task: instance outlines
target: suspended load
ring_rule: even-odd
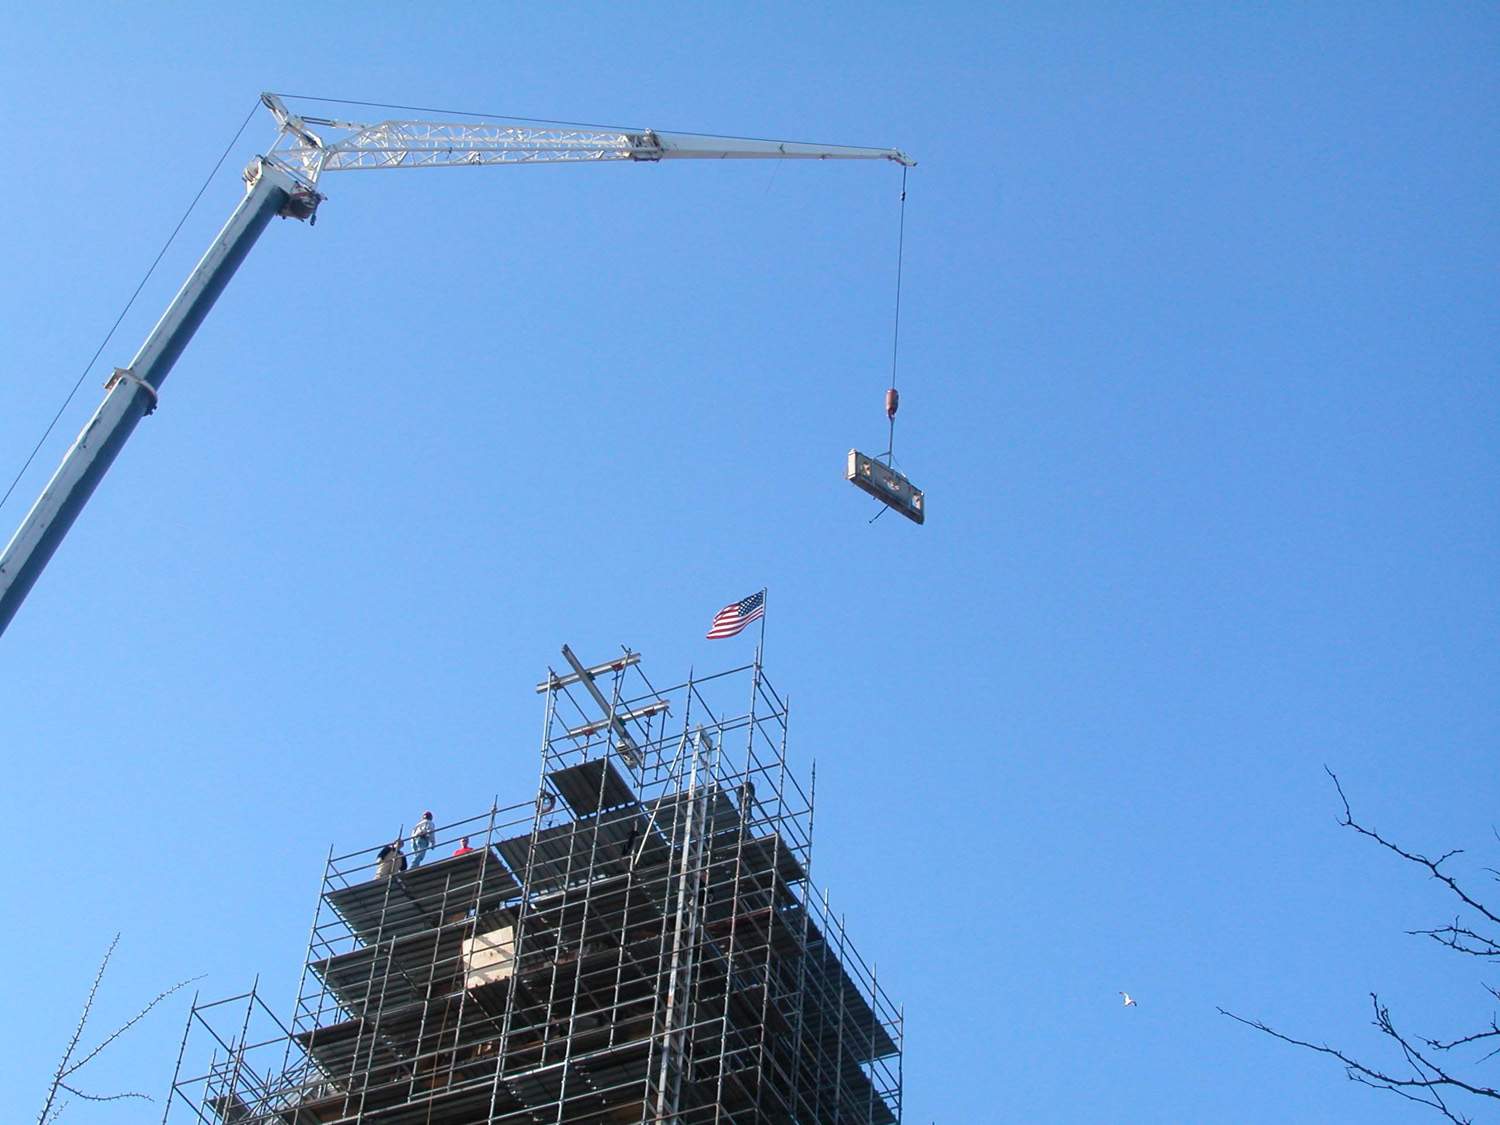
[[[925,523],[925,501],[923,492],[912,485],[908,478],[893,467],[893,456],[888,449],[884,461],[850,449],[847,460],[846,479],[875,498],[918,524]],[[894,423],[899,404],[899,392],[893,384],[886,392],[885,407],[891,431],[891,444],[893,448]]]
[[[848,455],[846,478],[862,490],[919,525],[925,522],[925,499],[922,491],[911,484],[907,477],[881,461],[851,448]]]

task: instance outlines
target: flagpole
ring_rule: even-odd
[[[757,643],[756,658],[756,664],[759,668],[763,662],[763,652],[765,636],[768,596],[768,587],[763,587],[761,592],[762,598],[759,638]]]

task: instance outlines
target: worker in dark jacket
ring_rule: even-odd
[[[381,848],[377,856],[376,878],[386,878],[405,870],[407,866],[407,861],[402,851],[402,841],[398,839]]]

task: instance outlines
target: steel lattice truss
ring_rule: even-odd
[[[277,95],[267,93],[261,99],[275,116],[282,132],[267,158],[311,188],[325,171],[627,160],[654,162],[665,159],[887,159],[906,165],[912,162],[898,150],[704,136],[580,128],[562,128],[406,120],[392,120],[369,124],[291,115]]]
[[[418,121],[387,121],[372,125],[340,125],[356,131],[337,141],[312,145],[296,133],[286,131],[270,155],[311,184],[327,171],[452,166],[480,166],[513,163],[658,159],[661,149],[642,136],[615,132],[469,125]]]

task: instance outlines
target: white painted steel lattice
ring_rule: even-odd
[[[370,124],[292,115],[276,95],[268,93],[261,98],[277,119],[282,132],[268,157],[309,186],[315,186],[323,172],[399,168],[480,166],[508,164],[631,160],[653,162],[668,159],[887,159],[909,166],[913,162],[897,150],[639,131],[626,131],[407,120],[391,120]]]

